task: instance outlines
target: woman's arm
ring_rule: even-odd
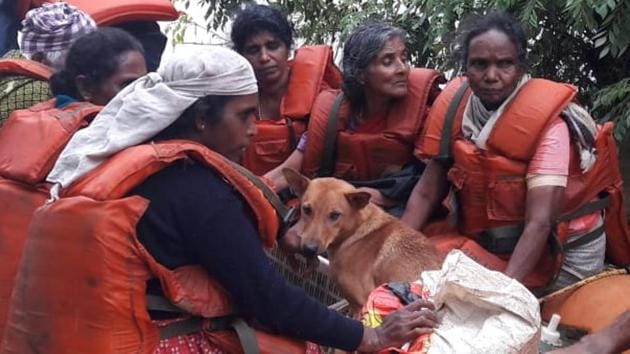
[[[407,203],[404,214],[402,215],[401,220],[413,228],[419,230],[424,227],[433,211],[446,196],[448,191],[447,169],[435,160],[428,161],[428,163],[421,177],[412,192]]]
[[[246,317],[253,317],[264,326],[280,333],[296,338],[308,340],[324,345],[349,350],[360,348],[367,350],[379,349],[387,345],[404,343],[418,334],[428,331],[435,325],[436,318],[431,305],[426,303],[418,303],[401,311],[380,327],[376,329],[366,329],[357,321],[345,317],[321,304],[306,294],[303,290],[288,284],[273,267],[264,252],[252,221],[244,210],[244,206],[236,194],[213,202],[220,203],[221,208],[203,222],[198,232],[190,236],[190,250],[211,275],[215,277],[230,294],[240,313]]]
[[[506,269],[505,274],[521,281],[525,276],[531,272],[542,255],[557,217],[563,209],[564,195],[568,175],[570,150],[570,139],[567,125],[558,117],[547,129],[543,134],[536,150],[528,167],[525,220],[525,226]]]
[[[296,148],[291,154],[284,162],[272,170],[266,173],[264,177],[269,179],[273,183],[273,187],[276,192],[278,192],[288,187],[288,184],[282,172],[283,168],[290,168],[297,171],[300,171],[302,167],[304,153]]]
[[[510,258],[505,274],[520,281],[528,274],[532,271],[542,255],[547,244],[547,240],[551,232],[558,214],[562,208],[565,187],[556,186],[540,186],[528,190],[526,196],[526,206],[525,227],[513,252]]]

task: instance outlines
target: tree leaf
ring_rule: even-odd
[[[601,47],[603,45],[607,42],[607,38],[606,36],[602,36],[602,37],[597,38],[594,43],[594,46],[597,48]]]
[[[594,9],[594,10],[603,20],[608,14],[608,12],[609,8],[607,3],[605,3],[598,6],[597,5]]]

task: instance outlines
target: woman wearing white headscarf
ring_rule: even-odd
[[[170,269],[188,265],[200,265],[227,290],[241,315],[255,320],[271,331],[292,337],[346,350],[372,351],[406,342],[434,326],[436,319],[429,302],[419,301],[389,316],[381,327],[374,329],[366,328],[359,322],[340,315],[308,296],[303,290],[287,284],[272,266],[266,257],[246,203],[230,184],[215,171],[205,166],[188,161],[171,165],[151,176],[130,193],[147,199],[151,202],[136,227],[139,240],[159,263]],[[185,139],[197,142],[234,161],[238,160],[254,134],[258,99],[256,79],[249,63],[235,52],[221,48],[213,48],[186,57],[176,56],[159,73],[152,73],[135,81],[112,100],[88,127],[76,134],[61,155],[48,178],[55,186],[52,193],[53,200],[60,190],[98,166],[111,155],[128,147],[151,140]],[[222,352],[200,332],[162,341],[158,353],[176,353],[179,348],[188,352]],[[149,285],[149,292],[161,292],[158,282]]]

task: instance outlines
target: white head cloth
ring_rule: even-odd
[[[246,59],[230,49],[218,47],[213,47],[193,53],[175,55],[156,73],[150,73],[133,82],[116,95],[93,120],[91,124],[74,135],[60,155],[46,181],[56,184],[51,192],[51,198],[56,200],[60,188],[65,188],[80,177],[98,166],[110,156],[124,149],[147,141],[166,128],[179,118],[184,111],[200,98],[209,95],[226,95],[231,96],[252,94],[258,91],[257,84],[252,67]]]

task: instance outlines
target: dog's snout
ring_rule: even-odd
[[[317,245],[311,244],[305,244],[302,250],[305,256],[316,256],[318,251],[318,249]]]

